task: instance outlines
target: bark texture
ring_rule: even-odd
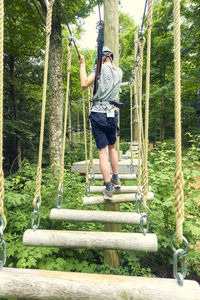
[[[50,55],[49,59],[50,73],[50,115],[49,120],[50,124],[49,129],[49,134],[50,156],[50,164],[52,167],[53,174],[55,174],[58,167],[60,167],[61,153],[62,146],[63,110],[63,89],[62,66],[62,49],[61,28],[61,24],[60,17],[58,11],[57,3],[55,3],[54,6],[52,21],[52,30],[50,44]]]
[[[118,8],[118,0],[105,0],[104,3],[104,16],[105,24],[104,41],[104,45],[105,45],[113,51],[114,57],[114,62],[117,67],[119,64],[119,31]],[[117,268],[119,265],[119,258],[117,252],[118,251],[108,250],[104,252],[104,254],[105,262],[109,264],[111,266]],[[105,231],[112,232],[120,231],[120,226],[116,224],[105,224],[104,229]],[[109,211],[120,211],[120,205],[118,204],[105,204],[104,209]],[[117,141],[117,148],[119,151],[119,138]]]

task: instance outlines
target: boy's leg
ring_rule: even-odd
[[[118,174],[118,160],[117,153],[115,149],[114,145],[110,145],[108,146],[109,152],[110,161],[113,173],[114,174]]]
[[[110,181],[110,174],[109,161],[108,163],[109,157],[108,146],[105,147],[100,149],[99,150],[99,159],[100,169],[103,176],[104,181],[105,183]]]
[[[117,153],[115,149],[114,145],[110,145],[108,146],[109,150],[109,153],[110,161],[113,173],[112,177],[111,182],[114,187],[114,188],[119,189],[121,186],[120,179],[119,181],[118,174],[118,158]]]
[[[99,150],[99,161],[101,172],[102,173],[106,188],[103,193],[105,201],[106,200],[111,200],[112,198],[113,191],[113,187],[111,183],[110,176],[110,169],[108,160],[109,158],[109,153],[108,146],[105,147],[100,149]]]

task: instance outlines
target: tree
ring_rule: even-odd
[[[33,154],[26,150],[32,148],[32,153],[35,146],[35,131],[33,128],[39,120],[36,107],[40,102],[40,96],[38,92],[41,82],[41,64],[43,43],[39,36],[43,36],[43,28],[38,22],[38,18],[33,13],[28,3],[22,0],[18,0],[14,2],[8,1],[5,2],[5,23],[4,28],[5,32],[4,53],[4,88],[4,95],[5,99],[4,104],[4,129],[6,138],[4,148],[6,152],[5,161],[5,166],[16,170],[15,162],[18,162],[18,167],[21,167],[21,160],[23,155],[33,158]],[[30,120],[34,119],[34,125]]]

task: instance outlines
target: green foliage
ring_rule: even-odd
[[[164,143],[159,145],[150,152],[149,159],[149,181],[155,196],[154,200],[151,205],[151,227],[150,231],[157,233],[159,238],[159,250],[158,254],[154,255],[153,263],[156,263],[152,270],[157,274],[164,271],[165,276],[172,276],[172,251],[170,245],[170,236],[175,233],[175,220],[173,203],[174,201],[174,183],[175,161],[175,156],[174,143]],[[185,184],[184,192],[185,212],[184,235],[188,240],[190,244],[190,250],[187,257],[188,263],[188,274],[190,278],[198,279],[200,275],[199,270],[199,260],[198,258],[200,249],[198,244],[199,234],[199,217],[198,196],[200,188],[196,188],[192,187],[192,183],[196,182],[194,178],[200,176],[199,161],[200,156],[195,147],[191,147],[187,150],[187,154],[183,158],[183,169]]]
[[[173,254],[170,245],[170,236],[175,233],[175,220],[173,204],[174,198],[174,187],[175,153],[173,140],[159,145],[149,152],[149,184],[151,185],[155,198],[150,204],[151,211],[149,232],[153,232],[157,234],[159,243],[159,248],[157,253],[144,253],[119,251],[120,263],[120,268],[114,269],[104,264],[103,251],[78,249],[65,249],[30,247],[25,247],[22,243],[22,236],[24,231],[30,227],[30,218],[32,211],[32,202],[34,195],[36,166],[32,166],[28,163],[24,163],[23,168],[14,175],[5,180],[5,212],[7,217],[8,223],[5,233],[5,238],[7,245],[7,265],[11,267],[30,268],[37,268],[55,270],[128,275],[143,276],[173,277],[172,268]],[[199,188],[194,188],[195,178],[200,176],[199,149],[195,145],[200,142],[197,138],[190,135],[190,146],[183,158],[183,167],[185,183],[185,212],[184,235],[188,240],[190,244],[190,250],[187,257],[188,265],[188,273],[187,278],[198,280],[200,278],[199,267],[199,212],[198,202]],[[43,172],[41,196],[42,197],[41,212],[41,223],[40,228],[49,229],[75,230],[94,231],[103,231],[103,224],[81,223],[71,222],[73,223],[54,221],[49,219],[49,213],[51,208],[55,207],[58,185],[58,181],[52,178],[48,169],[44,169]],[[82,202],[85,190],[85,179],[77,174],[72,174],[70,171],[71,162],[67,162],[66,167],[64,185],[64,203],[63,208],[80,209],[84,209]],[[133,232],[132,231],[140,232],[140,228],[127,225],[121,225],[121,231]],[[121,211],[135,211],[135,204],[125,203],[121,205]],[[101,210],[101,206],[90,206],[89,209]],[[74,153],[82,150],[81,147],[75,149]],[[130,182],[125,183],[130,185]]]

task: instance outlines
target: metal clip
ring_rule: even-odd
[[[135,197],[136,199],[136,209],[137,213],[141,214],[142,204],[142,199],[143,195],[141,192],[139,195],[137,192]]]
[[[85,194],[88,198],[90,195],[90,186],[87,186],[85,190]]]
[[[72,34],[71,33],[68,37],[68,39],[70,43],[71,45],[71,43],[76,41],[76,39],[74,35]]]
[[[141,213],[140,224],[141,230],[144,235],[146,235],[147,231],[148,233],[149,227],[149,220],[150,210],[146,205],[146,207],[148,211],[147,215],[146,213]],[[146,229],[145,227],[145,223],[144,221],[146,218]]]
[[[145,32],[145,29],[143,28],[139,30],[139,37],[143,37]]]
[[[130,166],[130,174],[133,174],[134,172],[134,167],[132,163]]]
[[[56,203],[57,208],[60,209],[62,207],[63,203],[63,187],[61,184],[60,189],[60,191],[58,193]]]
[[[173,272],[174,276],[177,280],[179,285],[182,286],[183,286],[183,281],[186,276],[187,270],[186,255],[184,250],[182,249],[178,249],[173,255]],[[181,266],[181,272],[178,272],[178,257],[181,257],[182,255]]]
[[[3,232],[5,227],[5,223],[3,218],[0,214],[0,236],[2,234],[3,236]]]
[[[187,271],[186,254],[188,253],[189,249],[189,245],[187,240],[183,235],[182,239],[186,247],[186,249],[185,250],[181,249],[176,249],[173,244],[173,239],[177,236],[174,234],[171,238],[171,246],[174,253],[173,256],[173,272],[174,276],[177,280],[179,285],[181,286],[183,285],[183,281],[186,276]],[[181,268],[181,272],[178,272],[178,257],[181,257],[182,255]]]
[[[6,244],[3,238],[3,233],[1,230],[0,235],[0,246],[4,247],[3,248],[2,259],[0,259],[0,269],[5,265],[6,261]]]
[[[137,66],[139,62],[140,59],[138,55],[137,55],[135,59],[135,65]]]
[[[40,198],[39,196],[37,197],[36,206],[37,208],[34,207],[33,212],[31,216],[31,226],[34,231],[39,227],[40,223],[40,215],[39,211],[40,203]],[[34,218],[35,214],[37,217],[37,221],[35,225],[34,223]]]

